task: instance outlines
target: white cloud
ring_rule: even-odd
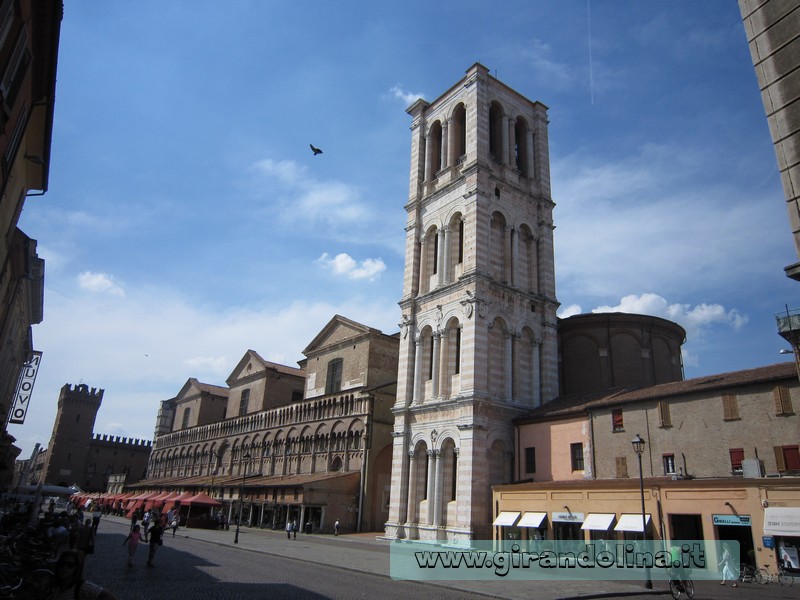
[[[191,369],[206,372],[216,373],[223,376],[228,375],[231,367],[231,362],[227,357],[201,356],[184,359],[183,364]]]
[[[408,92],[404,90],[398,86],[394,86],[389,90],[393,96],[400,99],[408,106],[409,106],[415,102],[419,99],[424,98],[424,94],[420,93]]]
[[[567,318],[582,313],[580,305],[574,304],[567,306],[562,306],[558,311],[558,318]]]
[[[539,80],[547,81],[549,89],[565,89],[572,84],[573,79],[572,74],[575,70],[574,66],[563,62],[559,62],[553,58],[553,51],[549,44],[539,39],[532,39],[523,47],[519,48],[519,55],[527,61]]]
[[[592,313],[619,312],[650,315],[664,318],[679,324],[687,330],[687,339],[692,340],[701,337],[706,330],[715,325],[724,325],[735,331],[740,330],[748,321],[748,317],[735,309],[727,309],[719,304],[710,304],[704,303],[694,306],[679,303],[669,304],[667,300],[655,293],[644,293],[640,295],[632,295],[624,296],[616,306],[600,306],[592,310]]]
[[[120,285],[116,283],[114,277],[105,273],[94,273],[86,271],[78,275],[78,284],[81,289],[94,293],[102,293],[121,297],[125,297],[125,291]]]
[[[341,253],[332,258],[328,253],[323,253],[317,261],[317,263],[330,270],[336,275],[341,275],[353,280],[367,279],[372,281],[379,277],[381,273],[386,270],[386,266],[382,259],[378,259],[368,258],[361,261],[360,266],[352,257],[345,253]]]
[[[284,223],[290,223],[292,227],[313,229],[317,237],[322,231],[333,237],[352,233],[352,226],[365,225],[374,221],[374,215],[367,203],[363,201],[360,190],[356,186],[336,180],[318,180],[308,172],[307,168],[289,160],[277,161],[266,159],[254,164],[251,171],[257,178],[252,184],[256,195],[271,219],[277,215]]]

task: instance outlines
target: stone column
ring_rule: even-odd
[[[540,406],[542,402],[541,395],[540,356],[540,340],[534,338],[532,346],[531,366],[532,370],[532,386],[534,407]]]
[[[417,499],[416,454],[415,450],[409,450],[407,454],[408,460],[408,490],[406,506],[406,510],[401,512],[399,522],[413,523],[417,522],[417,514],[418,506]]]
[[[414,373],[414,377],[413,402],[417,403],[423,401],[423,388],[424,382],[422,376],[422,364],[424,344],[421,334],[417,336],[415,344]]]
[[[503,165],[509,165],[509,118],[504,114],[501,118],[501,131],[502,139],[501,144],[502,148],[502,156],[500,157]]]
[[[436,461],[436,454],[434,450],[430,449],[427,452],[428,463],[427,492],[427,516],[426,523],[431,524],[433,523],[435,495],[435,483]]]
[[[526,176],[530,179],[534,179],[534,151],[533,130],[529,128],[526,133],[526,138],[525,142],[526,148]]]
[[[441,333],[436,331],[433,335],[433,350],[431,359],[432,361],[432,398],[434,399],[438,398],[439,392],[439,378],[441,354],[440,350],[441,342]]]
[[[506,401],[513,398],[513,345],[514,337],[512,333],[509,331],[505,333],[506,357],[504,368],[504,392]]]
[[[424,181],[429,183],[432,179],[432,163],[433,159],[431,154],[431,141],[430,136],[425,135],[425,156]]]
[[[445,233],[444,227],[437,231],[437,253],[434,259],[436,261],[437,269],[436,268],[437,274],[437,286],[444,282],[444,268],[445,270],[444,261],[444,255]]]
[[[441,168],[442,170],[449,166],[448,157],[448,139],[449,121],[446,120],[442,122],[442,131],[441,154]]]
[[[504,264],[502,266],[502,272],[505,283],[511,283],[512,262],[511,257],[511,242],[512,230],[510,226],[506,225],[503,235],[504,252],[503,253]]]
[[[443,263],[440,280],[442,284],[446,284],[450,282],[450,276],[452,267],[451,246],[451,237],[452,233],[449,226],[443,227],[443,240],[444,246],[442,254],[443,256]]]
[[[519,232],[513,228],[509,230],[510,244],[510,273],[509,284],[514,286],[520,278],[517,273],[519,266],[518,256],[519,250],[518,248],[519,244]]]
[[[437,527],[441,525],[442,497],[443,487],[443,462],[441,454],[441,450],[434,450],[436,472],[435,475],[434,496],[433,515],[433,525]]]

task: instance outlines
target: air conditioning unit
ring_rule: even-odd
[[[744,478],[759,478],[764,477],[765,471],[763,461],[754,458],[750,459],[742,459],[742,473]]]

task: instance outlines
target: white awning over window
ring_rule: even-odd
[[[540,512],[525,512],[517,525],[520,527],[525,527],[538,528],[546,517],[548,513]]]
[[[768,535],[789,536],[800,536],[800,508],[794,507],[767,507],[764,513],[764,534]]]
[[[642,532],[642,514],[622,514],[620,517],[615,527],[615,531]],[[650,515],[646,513],[645,517],[646,523],[649,524],[650,520]]]
[[[520,512],[511,512],[503,511],[498,514],[492,525],[495,526],[512,526],[516,522],[520,515]]]
[[[590,513],[586,518],[581,528],[581,529],[586,530],[608,531],[616,517],[616,514]],[[640,518],[640,529],[641,527],[641,516]]]

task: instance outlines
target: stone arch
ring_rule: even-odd
[[[507,282],[507,268],[509,260],[508,253],[508,232],[507,219],[501,211],[497,210],[492,213],[490,220],[489,266],[491,277],[501,282]]]
[[[506,398],[506,367],[508,363],[508,347],[507,340],[510,335],[505,321],[499,316],[494,318],[488,329],[488,350],[487,370],[488,393],[492,398]]]
[[[466,127],[467,113],[465,103],[459,102],[453,109],[451,114],[450,129],[449,135],[451,148],[450,153],[454,158],[453,164],[460,164],[466,160],[466,154],[467,150],[466,141]]]

